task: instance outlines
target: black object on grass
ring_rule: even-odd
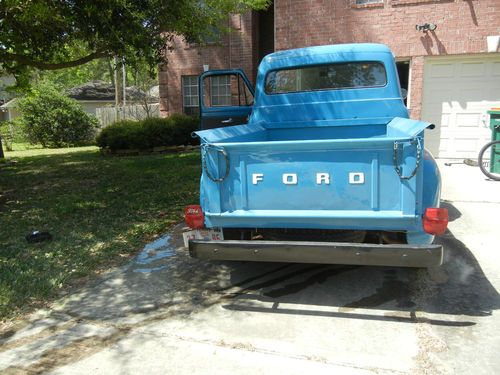
[[[52,240],[52,235],[48,232],[33,231],[25,237],[28,242],[31,243],[36,243],[45,241]]]

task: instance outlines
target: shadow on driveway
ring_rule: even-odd
[[[61,311],[75,316],[103,320],[121,319],[136,314],[146,314],[172,308],[175,314],[182,313],[188,314],[215,304],[220,304],[226,309],[236,311],[249,311],[282,314],[309,315],[408,322],[413,323],[427,320],[431,324],[449,326],[464,326],[476,324],[474,319],[465,320],[459,316],[478,317],[491,315],[500,305],[500,296],[488,280],[471,251],[449,231],[437,241],[445,247],[445,261],[441,267],[421,269],[386,267],[239,262],[208,262],[189,258],[186,250],[181,250],[180,227],[178,227],[169,246],[177,248],[175,255],[161,259],[149,266],[153,272],[134,272],[140,265],[136,264],[109,274],[93,285],[87,286],[66,301]],[[448,203],[452,219],[460,217],[460,212]],[[417,317],[419,312],[428,313],[430,317]]]
[[[231,269],[231,286],[242,289],[232,293],[233,300],[223,307],[230,310],[305,315],[395,321],[414,323],[425,321],[431,324],[447,326],[466,326],[475,324],[474,320],[465,320],[458,317],[462,315],[473,317],[490,316],[492,312],[500,307],[500,296],[485,275],[471,251],[449,231],[439,238],[435,242],[442,244],[445,250],[445,258],[442,267],[424,269],[381,267],[290,264],[272,264],[238,263],[228,264]],[[456,220],[462,214],[451,203],[444,203],[450,213],[450,221]],[[452,315],[456,317],[417,318],[417,312],[424,312],[429,314]],[[369,310],[383,310],[384,314],[377,313],[371,314]],[[263,268],[267,271],[259,275]],[[363,309],[358,313],[353,309]]]

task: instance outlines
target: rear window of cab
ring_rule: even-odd
[[[271,71],[267,74],[265,82],[265,90],[266,94],[272,94],[291,93],[324,90],[347,89],[375,87],[381,87],[387,85],[387,79],[385,67],[382,62],[347,62],[345,63],[334,63],[311,66],[289,68]]]

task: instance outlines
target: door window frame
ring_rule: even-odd
[[[240,107],[251,107],[253,104],[245,105],[232,105],[231,101],[230,99],[229,105],[212,105],[211,101],[212,99],[211,84],[208,85],[209,91],[210,101],[210,105],[205,104],[204,99],[204,93],[203,91],[207,89],[206,85],[204,84],[204,80],[208,77],[211,79],[218,76],[228,76],[235,75],[241,77],[244,83],[253,97],[255,97],[255,93],[253,85],[251,84],[243,70],[239,69],[232,69],[230,70],[226,70],[208,71],[200,75],[198,79],[198,95],[199,99],[200,113],[204,111],[217,111],[222,109],[231,107],[235,108]]]

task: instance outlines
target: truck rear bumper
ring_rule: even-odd
[[[383,266],[418,267],[428,267],[441,265],[443,260],[443,249],[441,245],[426,245],[422,246],[404,245],[386,245],[351,243],[317,242],[281,241],[241,241],[231,240],[215,241],[193,240],[188,243],[191,257],[202,259],[213,260],[249,261],[272,262],[313,263],[324,264],[343,264]]]

